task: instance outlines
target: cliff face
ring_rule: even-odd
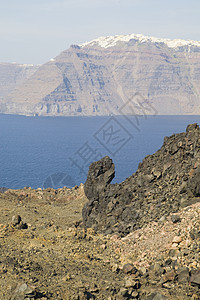
[[[140,101],[149,103],[153,109],[145,112],[151,114],[155,113],[162,114],[200,114],[199,100],[200,88],[200,42],[194,42],[162,40],[135,35],[117,37],[103,38],[78,46],[72,46],[54,59],[40,67],[32,76],[10,94],[8,98],[1,101],[0,112],[32,115],[36,114],[41,115],[98,115],[121,114],[121,108],[130,98],[132,102],[132,113],[140,114],[138,107],[138,99],[134,98],[135,93],[140,93]],[[130,113],[129,109],[122,113]]]
[[[15,87],[21,84],[33,74],[39,67],[40,66],[28,65],[22,65],[14,63],[0,63],[0,98],[1,102],[4,98],[4,101],[8,95],[15,89]]]

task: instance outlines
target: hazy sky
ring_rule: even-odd
[[[200,40],[200,0],[101,0],[0,0],[0,62],[9,62],[41,64],[56,56],[62,51],[66,49],[72,44],[78,44],[96,38],[100,36],[120,34],[139,33],[159,37],[178,38]]]

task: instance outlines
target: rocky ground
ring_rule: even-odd
[[[100,299],[190,299],[200,299],[200,203],[196,203],[181,210],[176,214],[172,214],[158,222],[153,222],[123,237],[117,234],[110,234],[106,235],[95,233],[93,229],[84,230],[82,223],[82,209],[87,200],[83,191],[83,186],[71,190],[66,188],[58,190],[49,189],[45,190],[34,190],[30,189],[16,190],[8,190],[0,195],[0,287],[0,299]]]
[[[95,297],[97,299],[106,299],[118,290],[123,283],[123,275],[112,271],[111,263],[114,259],[111,248],[106,246],[108,238],[101,235],[96,235],[90,230],[85,231],[81,226],[81,213],[83,206],[86,201],[82,186],[70,190],[66,188],[58,190],[49,189],[44,191],[27,189],[21,190],[9,190],[0,195],[1,206],[0,223],[0,235],[1,239],[0,246],[0,299],[91,299]]]
[[[10,190],[0,189],[0,299],[5,300],[37,299],[80,300],[88,299],[117,300],[129,299],[154,300],[177,299],[200,299],[200,197],[198,165],[199,161],[199,130],[197,125],[188,127],[187,133],[169,138],[159,152],[146,158],[132,178],[119,185],[111,185],[110,183],[114,175],[114,165],[108,157],[91,166],[86,184],[71,189],[65,188],[54,190],[49,188],[45,190],[26,188],[19,190]],[[137,201],[141,206],[137,217],[132,207]],[[100,206],[107,217],[104,219],[98,206]],[[157,168],[151,169],[157,157]],[[138,219],[138,226],[129,227],[129,223],[135,224]],[[163,171],[159,157],[164,160]],[[117,199],[125,207],[122,211]],[[185,155],[180,167],[181,155]],[[131,191],[133,196],[134,201],[130,201]],[[170,165],[165,166],[170,157]],[[112,217],[116,217],[114,224]],[[103,202],[102,192],[105,197]],[[120,220],[120,210],[122,216]]]

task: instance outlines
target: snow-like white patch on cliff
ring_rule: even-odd
[[[95,46],[99,46],[103,48],[113,47],[114,46],[119,42],[124,42],[126,43],[133,39],[134,40],[141,43],[149,42],[154,43],[163,43],[167,45],[167,46],[171,48],[175,48],[185,46],[191,47],[192,46],[200,47],[200,41],[176,39],[173,40],[164,38],[158,38],[149,36],[145,36],[141,34],[130,34],[128,35],[119,35],[103,37],[100,37],[89,42],[85,42],[85,43],[79,45],[80,47]]]

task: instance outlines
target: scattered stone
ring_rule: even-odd
[[[163,216],[159,219],[159,223],[160,221],[162,223],[166,221],[166,217],[164,216]]]
[[[153,271],[154,271],[156,275],[160,275],[164,273],[164,269],[159,263],[155,263],[153,267]]]
[[[185,283],[189,282],[190,275],[189,273],[189,269],[187,267],[183,267],[177,270],[179,271],[177,271],[178,277],[178,282],[182,284]]]
[[[131,294],[132,297],[134,298],[138,298],[139,295],[137,291],[134,290]]]
[[[24,293],[28,287],[26,283],[22,283],[24,284],[20,284],[16,289],[15,292],[18,293],[22,293],[20,292]]]
[[[181,218],[177,215],[172,215],[171,218],[171,220],[173,223],[177,223],[181,221]]]
[[[170,249],[169,252],[169,257],[173,257],[177,256],[178,252],[176,249]]]
[[[174,281],[175,277],[175,273],[173,269],[172,271],[170,271],[164,274],[163,277],[163,281],[164,283],[170,281]]]
[[[196,284],[199,288],[200,286],[200,270],[199,270],[195,272],[196,273],[192,275],[190,279],[191,284],[195,286]]]
[[[16,229],[27,229],[28,227],[29,226],[25,223],[23,223],[22,221],[14,227],[18,228]]]
[[[19,224],[20,224],[21,220],[21,216],[17,215],[14,215],[12,218],[12,224],[15,226]]]
[[[17,229],[27,229],[28,227],[29,226],[25,223],[23,223],[20,215],[15,215],[17,216],[13,216],[12,219],[12,225]]]
[[[172,243],[178,244],[182,242],[182,237],[180,236],[175,236],[172,241]]]
[[[131,287],[135,289],[138,289],[140,286],[140,284],[138,280],[134,280],[133,278],[129,278],[125,280],[125,288],[131,288]]]
[[[162,173],[158,170],[153,169],[152,172],[154,176],[158,179],[162,176]]]
[[[18,285],[14,292],[14,298],[12,299],[19,299],[17,298],[21,296],[24,300],[24,298],[34,298],[35,300],[36,293],[34,288],[32,288],[25,283],[21,283],[23,284],[18,284]],[[20,299],[22,299],[21,297]]]
[[[172,259],[171,258],[167,258],[167,260],[165,262],[165,266],[170,266],[172,263]]]
[[[120,290],[118,294],[119,296],[123,296],[124,297],[128,296],[128,289],[123,287],[121,288],[120,289]]]
[[[200,239],[200,228],[193,228],[190,232],[190,236],[193,240],[197,239]]]
[[[138,271],[137,270],[134,265],[133,265],[129,263],[127,265],[126,263],[123,267],[123,269],[122,269],[125,274],[134,274]]]

